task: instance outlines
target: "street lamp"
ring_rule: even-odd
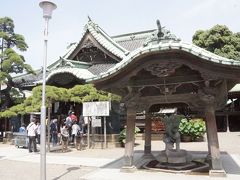
[[[47,55],[47,51],[48,31],[48,23],[50,18],[51,20],[52,12],[53,10],[57,8],[57,7],[53,2],[47,1],[41,1],[39,4],[39,5],[43,10],[43,18],[45,19],[44,38],[44,49],[43,68],[42,87],[42,97],[41,116],[41,137],[40,141],[41,143],[40,148],[41,160],[40,158],[41,163],[40,168],[40,174],[41,180],[46,180],[46,124],[46,108],[45,103],[46,99],[45,95],[46,87],[46,69]],[[49,119],[50,121],[50,117],[48,117]]]

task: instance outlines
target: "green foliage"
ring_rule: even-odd
[[[23,36],[14,32],[14,23],[12,19],[8,17],[2,17],[4,18],[0,18],[0,38],[2,43],[0,45],[0,56],[2,64],[0,74],[0,84],[4,84],[8,87],[4,90],[1,90],[2,100],[1,105],[1,109],[4,109],[22,101],[22,95],[21,88],[13,82],[12,77],[13,74],[24,73],[22,72],[32,73],[34,72],[30,65],[26,64],[25,61],[24,57],[16,52],[17,51],[26,51],[28,47]],[[14,96],[12,96],[12,94],[14,90]],[[17,99],[20,98],[20,100]]]
[[[179,126],[179,130],[180,134],[185,135],[191,135],[192,122],[191,124],[188,119],[185,118],[181,120]]]
[[[215,25],[215,26],[208,30],[197,30],[193,36],[192,40],[194,44],[207,50],[223,57],[229,58],[231,59],[240,60],[240,33],[234,33],[228,29],[228,27],[224,25]]]
[[[206,128],[205,121],[203,119],[199,118],[197,119],[191,119],[190,122],[192,125],[191,131],[191,135],[195,138],[197,137],[201,137],[204,136],[205,132],[206,134]]]
[[[24,115],[25,113],[25,105],[23,104],[19,104],[17,105],[10,108],[9,107],[9,111],[10,111],[16,114],[16,115],[19,114]]]
[[[74,88],[68,90],[69,98],[70,96],[70,101],[80,103],[84,102],[99,101],[105,101],[112,100],[112,98],[117,101],[121,100],[120,99],[120,97],[115,95],[113,95],[104,91],[99,91],[91,84],[87,84],[85,85],[77,85],[73,87]]]
[[[203,119],[199,118],[191,119],[189,120],[185,118],[183,119],[182,119],[179,125],[179,130],[180,134],[185,135],[189,135],[193,137],[194,138],[198,137],[202,137],[206,132],[206,130],[205,121]]]
[[[85,84],[87,85],[77,85],[70,89],[63,88],[59,88],[54,86],[46,86],[46,107],[48,107],[49,103],[53,103],[58,101],[69,102],[75,102],[79,103],[91,101],[107,101],[112,99],[116,100],[120,100],[120,97],[103,91],[97,91],[94,87],[94,86],[90,84]],[[32,96],[29,97],[22,102],[22,104],[17,105],[10,108],[6,110],[9,113],[6,113],[0,112],[0,117],[4,117],[15,116],[18,114],[22,114],[21,115],[32,112],[36,112],[40,111],[42,98],[42,86],[38,86],[32,89]],[[12,94],[16,93],[14,90]],[[10,110],[12,113],[9,112]]]
[[[119,137],[119,142],[124,143],[126,143],[126,128],[125,128],[120,132]],[[135,136],[139,131],[140,133],[140,129],[137,127],[135,127]]]
[[[0,113],[0,117],[3,117],[8,118],[17,116],[17,114],[16,113],[9,110],[7,110],[5,111]]]

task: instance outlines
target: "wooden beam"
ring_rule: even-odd
[[[164,85],[175,84],[192,83],[200,82],[205,81],[198,75],[190,75],[186,76],[187,75],[183,76],[177,76],[169,77],[159,78],[143,79],[131,80],[127,83],[129,86],[136,87],[149,86]]]
[[[154,104],[162,104],[177,103],[179,102],[186,103],[194,101],[198,99],[198,94],[192,94],[188,93],[190,94],[177,94],[169,95],[151,96],[139,97],[138,102],[138,104],[149,104],[150,106]]]

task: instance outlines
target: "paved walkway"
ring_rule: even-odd
[[[124,148],[111,148],[107,149],[90,149],[79,151],[73,149],[69,152],[63,153],[55,152],[47,153],[46,161],[47,163],[47,179],[68,179],[97,180],[115,180],[122,179],[140,180],[142,179],[151,178],[151,180],[168,178],[169,179],[213,179],[206,175],[191,175],[175,174],[159,172],[151,172],[144,170],[138,170],[133,173],[126,173],[120,172],[120,168],[122,167],[123,163],[122,157],[124,153]],[[25,180],[40,179],[40,153],[28,153],[28,149],[16,148],[14,145],[0,144],[0,179],[9,180]],[[219,140],[224,169],[227,171],[227,178],[223,179],[240,179],[240,132],[235,133],[219,133]],[[194,142],[192,143],[181,143],[181,149],[185,149],[199,155],[205,155],[207,151],[207,142]],[[136,164],[143,154],[143,149],[144,145],[142,140],[137,140],[136,144],[134,157]],[[164,144],[159,141],[153,141],[152,146],[153,154],[157,154],[159,150],[164,149]]]

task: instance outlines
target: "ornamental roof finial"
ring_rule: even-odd
[[[92,21],[89,15],[87,16],[88,18],[89,23],[91,21]]]
[[[157,22],[158,31],[157,35],[159,39],[160,38],[164,36],[164,32],[163,34],[161,24],[159,19],[157,19],[156,24]]]

